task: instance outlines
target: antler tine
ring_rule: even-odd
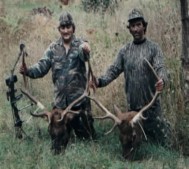
[[[58,120],[57,121],[59,122],[63,120],[65,115],[68,113],[77,114],[81,113],[80,112],[80,111],[66,110],[67,109],[63,110],[61,114],[61,118]]]
[[[78,114],[79,114],[80,111],[77,111],[69,110],[69,113]]]
[[[106,135],[110,134],[118,124],[114,123],[113,127],[107,132],[104,134]]]
[[[105,116],[99,117],[93,117],[96,119],[104,119],[109,118],[113,120],[114,120],[114,125],[111,130],[109,130],[106,134],[105,132],[106,135],[112,132],[115,127],[120,124],[121,124],[121,120],[113,114],[100,103],[102,102],[100,102],[94,97],[86,96],[95,102],[97,106],[103,110],[106,114]]]
[[[48,119],[49,125],[51,122],[52,113],[50,112],[44,112],[39,114],[35,114],[31,112],[30,113],[31,115],[35,117],[47,117]]]
[[[87,88],[86,88],[83,94],[77,99],[72,102],[66,109],[62,111],[61,115],[61,119],[57,121],[62,121],[65,115],[69,112],[76,114],[79,114],[78,111],[72,111],[71,108],[77,103],[81,100],[88,95]]]
[[[25,95],[33,102],[42,110],[46,109],[45,108],[45,106],[34,97],[30,94],[27,90],[21,89],[21,92]],[[31,115],[35,117],[45,117],[45,115],[48,119],[49,125],[51,123],[51,119],[52,115],[50,112],[45,112],[38,114],[37,114],[30,112]]]
[[[41,109],[44,110],[45,108],[45,106],[35,98],[26,90],[22,89],[20,89],[23,94],[25,95],[33,102]]]
[[[132,127],[137,121],[141,120],[139,119],[145,119],[143,120],[147,119],[142,115],[144,111],[145,111],[150,108],[155,101],[158,96],[161,92],[157,91],[156,92],[153,98],[150,103],[143,107],[134,117],[131,122]]]
[[[147,63],[148,65],[151,69],[153,73],[157,79],[158,81],[159,79],[159,78],[153,67],[150,63],[145,57],[144,59]]]
[[[89,98],[94,101],[97,105],[99,107],[106,113],[106,115],[102,117],[98,117],[102,119],[109,118],[113,119],[117,124],[120,124],[121,122],[121,120],[113,114],[107,109],[105,109],[107,108],[103,106],[101,102],[100,102],[94,97],[86,96]]]

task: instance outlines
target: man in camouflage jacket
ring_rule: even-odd
[[[88,43],[83,41],[82,39],[76,38],[74,34],[75,30],[75,25],[72,17],[68,12],[64,12],[59,19],[59,25],[58,29],[61,35],[61,37],[56,41],[50,44],[50,45],[45,52],[43,57],[39,61],[39,62],[28,68],[21,66],[20,71],[21,75],[25,73],[28,77],[35,79],[36,78],[40,78],[46,75],[51,68],[52,74],[52,79],[54,86],[54,108],[64,109],[72,102],[82,95],[86,87],[86,68],[85,63],[89,58],[90,47]],[[86,125],[90,125],[86,127],[81,118],[77,117],[72,121],[74,129],[77,136],[82,138],[95,137],[95,131],[93,127],[93,119],[91,113],[91,105],[89,99],[85,98],[85,99],[76,105],[73,106],[72,110],[80,110],[80,109],[84,110],[85,117],[88,121]],[[86,131],[86,128],[89,128],[90,131]]]
[[[145,20],[141,11],[137,9],[133,9],[129,14],[128,22],[129,22],[128,28],[133,37],[133,41],[128,43],[121,48],[113,64],[109,67],[104,75],[96,79],[96,83],[97,87],[103,87],[107,85],[119,76],[124,71],[125,85],[125,90],[127,98],[128,108],[129,111],[138,111],[150,102],[155,93],[156,89],[160,91],[163,90],[164,86],[168,79],[166,69],[164,65],[163,56],[162,52],[159,46],[154,42],[146,38],[145,35],[147,27],[147,23]],[[144,111],[144,116],[148,118],[144,121],[144,129],[147,136],[157,142],[170,147],[170,141],[171,132],[169,123],[162,117],[162,113],[159,99],[157,99],[151,108],[145,112]],[[156,78],[146,62],[145,62],[144,58],[148,60],[152,65],[156,72],[159,77],[159,80]]]

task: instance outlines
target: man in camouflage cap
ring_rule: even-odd
[[[128,19],[128,23],[129,22],[136,19],[140,19],[144,20],[143,12],[139,9],[133,8],[135,9],[131,9],[133,10],[129,13]]]
[[[66,12],[65,12],[61,14],[59,18],[59,26],[64,25],[72,25],[73,27],[73,32],[75,32],[75,25],[73,21],[73,19],[70,13]]]
[[[147,28],[147,24],[141,11],[137,9],[133,9],[129,14],[127,27],[133,37],[133,41],[126,44],[121,48],[114,62],[107,70],[105,74],[96,79],[96,87],[103,87],[107,85],[119,76],[123,71],[125,79],[125,90],[127,98],[128,108],[129,111],[138,111],[150,102],[155,93],[156,90],[161,91],[163,90],[165,85],[168,80],[167,72],[164,63],[164,57],[162,52],[158,44],[146,38],[145,34]],[[159,97],[152,106],[151,108],[144,112],[144,116],[147,118],[144,122],[144,130],[148,138],[150,138],[156,142],[169,147],[171,146],[171,139],[170,141],[172,135],[169,123],[162,116],[162,112]],[[149,68],[148,64],[143,59],[147,59],[151,64],[159,77],[159,80],[155,77],[153,73]]]
[[[61,36],[59,39],[49,45],[45,52],[43,56],[37,63],[32,66],[28,68],[20,67],[20,73],[25,74],[29,77],[34,79],[43,77],[49,72],[50,68],[52,72],[52,79],[54,86],[54,108],[64,109],[72,102],[82,95],[86,87],[86,83],[87,79],[85,62],[89,59],[90,47],[88,43],[82,39],[78,38],[74,35],[75,29],[75,25],[72,17],[70,13],[65,12],[60,15],[59,21],[58,30]],[[80,102],[72,107],[73,110],[83,110],[82,117],[77,114],[71,123],[75,131],[75,133],[79,138],[86,139],[95,137],[95,131],[93,125],[93,120],[91,112],[91,104],[89,99],[85,98]]]

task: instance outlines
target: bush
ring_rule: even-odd
[[[108,10],[112,13],[118,6],[118,0],[82,0],[82,4],[85,11],[87,12],[91,12],[91,11],[95,12],[99,12],[100,11],[104,13],[105,12]]]

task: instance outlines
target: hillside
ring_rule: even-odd
[[[180,59],[182,46],[181,45],[181,32],[180,9],[179,2],[171,0],[158,1],[156,0],[117,0],[117,7],[114,12],[110,7],[104,12],[85,11],[82,4],[82,0],[70,0],[69,5],[63,5],[59,0],[13,0],[0,0],[0,51],[1,55],[0,70],[1,82],[0,80],[1,92],[0,103],[1,107],[0,112],[0,168],[36,168],[81,169],[140,169],[164,168],[177,169],[185,169],[189,168],[189,160],[187,156],[183,156],[189,154],[189,127],[188,122],[189,118],[188,114],[183,111],[183,103],[181,77],[181,64]],[[138,7],[142,9],[148,22],[147,36],[158,43],[162,49],[165,56],[166,65],[169,72],[170,82],[163,93],[161,99],[165,115],[169,120],[173,129],[176,142],[175,150],[167,150],[160,146],[151,144],[144,144],[140,151],[144,159],[133,162],[125,161],[121,156],[121,146],[119,142],[117,130],[106,137],[102,134],[110,128],[113,122],[107,121],[94,121],[99,134],[99,139],[95,142],[82,142],[73,137],[64,155],[54,156],[50,150],[50,138],[47,131],[47,122],[42,119],[35,119],[30,117],[30,112],[35,110],[37,106],[25,109],[20,114],[23,121],[23,129],[26,134],[26,138],[19,140],[14,138],[14,124],[10,105],[6,98],[7,87],[4,80],[9,76],[15,64],[19,54],[19,47],[21,43],[25,44],[28,55],[26,62],[27,66],[34,64],[42,57],[45,50],[51,43],[59,37],[58,27],[58,18],[62,11],[69,11],[73,16],[76,27],[76,35],[88,40],[91,46],[91,62],[94,74],[97,76],[102,75],[114,60],[120,48],[132,38],[127,27],[127,21],[128,13],[134,7]],[[104,88],[97,90],[96,96],[112,113],[114,103],[123,110],[127,110],[127,104],[125,100],[123,73],[120,77]],[[51,79],[51,71],[45,78],[34,80],[28,79],[29,88],[30,92],[46,106],[50,111],[53,98],[53,89]],[[18,72],[21,62],[21,58],[15,68],[15,73],[18,78],[15,86],[18,94],[24,85],[23,78]],[[21,108],[30,103],[28,99],[24,97],[18,103],[18,107]],[[93,115],[104,114],[93,104]],[[41,131],[40,137],[37,132],[39,127]]]

